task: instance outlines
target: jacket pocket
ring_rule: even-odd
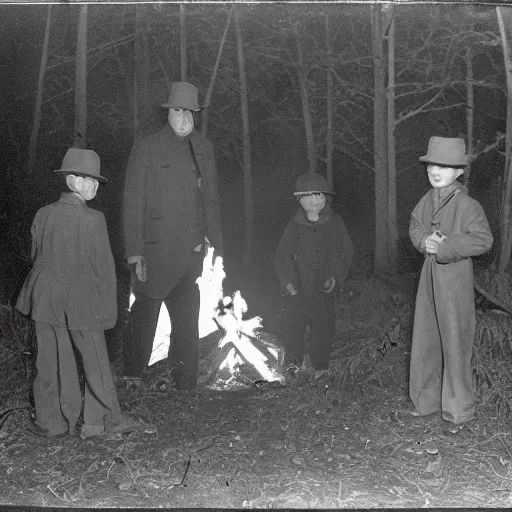
[[[163,223],[164,219],[163,213],[157,209],[150,209],[146,214],[145,218],[144,231],[144,240],[145,244],[154,244],[162,242]]]

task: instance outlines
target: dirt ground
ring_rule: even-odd
[[[29,412],[24,408],[11,413],[0,430],[0,504],[5,506],[92,507],[323,508],[512,507],[512,430],[508,420],[480,401],[477,418],[454,435],[440,417],[414,418],[408,414],[407,377],[415,276],[406,275],[388,282],[361,275],[348,282],[339,303],[339,320],[329,376],[315,382],[305,373],[283,388],[254,387],[228,391],[201,389],[192,392],[160,391],[150,387],[167,370],[164,362],[155,366],[147,376],[148,388],[143,392],[118,391],[123,410],[146,423],[144,430],[97,441],[69,438],[49,440],[36,438],[24,430]],[[27,388],[14,393],[1,392],[1,411],[26,403]]]

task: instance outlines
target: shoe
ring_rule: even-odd
[[[142,428],[143,425],[130,418],[124,418],[121,422],[108,430],[104,430],[97,432],[86,433],[87,428],[82,430],[80,437],[82,440],[103,438],[114,435],[119,434],[129,433]]]
[[[27,425],[27,430],[32,434],[38,437],[50,439],[55,439],[64,437],[68,435],[68,430],[62,432],[54,433],[50,432],[48,429],[44,428],[37,424],[31,419]]]

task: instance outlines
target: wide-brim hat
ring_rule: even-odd
[[[300,175],[296,181],[294,195],[298,196],[303,195],[314,193],[322,193],[326,194],[335,195],[331,184],[321,175],[317,173],[310,173],[308,174]]]
[[[458,167],[469,165],[469,158],[466,154],[465,141],[461,138],[448,138],[436,136],[430,137],[427,154],[423,156],[419,157],[419,161],[438,165]]]
[[[63,159],[62,164],[60,169],[54,171],[54,172],[64,174],[73,174],[79,176],[91,177],[102,183],[107,183],[108,179],[100,175],[100,167],[101,163],[99,155],[92,150],[75,148],[70,148],[67,151]]]
[[[194,111],[198,111],[205,107],[199,106],[198,97],[198,89],[192,84],[188,82],[172,82],[167,103],[161,104],[162,108],[180,108]]]

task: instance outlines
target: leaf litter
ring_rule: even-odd
[[[415,418],[404,414],[408,406],[407,387],[413,288],[356,276],[349,284],[355,292],[342,304],[343,316],[338,322],[329,375],[317,381],[303,377],[280,388],[263,387],[224,391],[205,389],[181,393],[169,386],[162,390],[119,391],[120,402],[127,413],[145,420],[148,429],[95,442],[75,438],[41,439],[31,436],[24,427],[31,410],[26,380],[28,372],[23,356],[15,356],[19,373],[10,372],[9,385],[15,381],[17,392],[0,391],[0,443],[1,505],[88,507],[150,506],[244,508],[304,508],[462,506],[509,507],[512,503],[511,427],[494,400],[504,389],[490,387],[478,393],[478,418],[451,435],[440,417]],[[480,333],[495,340],[509,326],[501,315],[497,324],[487,318],[480,322]],[[25,328],[21,337],[8,344],[8,354],[21,354],[28,343]],[[476,375],[483,375],[492,355],[487,348]],[[164,361],[148,375],[148,382],[159,378],[166,366]],[[488,372],[495,381],[508,370]]]

